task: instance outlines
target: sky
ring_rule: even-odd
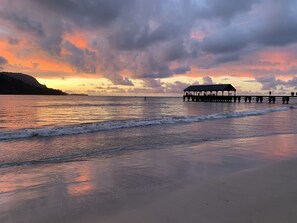
[[[239,93],[266,93],[270,91],[276,94],[288,94],[292,91],[297,91],[297,0],[291,0],[95,0],[0,0],[0,71],[20,72],[32,75],[48,87],[61,89],[69,93],[86,93],[92,95],[181,95],[183,89],[192,84],[232,84]]]

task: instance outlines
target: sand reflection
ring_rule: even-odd
[[[94,189],[93,179],[91,179],[95,177],[92,174],[90,167],[86,165],[81,166],[73,168],[71,173],[65,171],[65,179],[67,187],[67,191],[70,196],[80,196],[90,194]]]

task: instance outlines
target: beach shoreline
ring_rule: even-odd
[[[297,183],[297,174],[293,171],[297,166],[297,155],[295,147],[297,139],[296,134],[284,134],[275,136],[255,137],[244,139],[224,140],[176,146],[168,148],[132,151],[113,156],[101,157],[93,157],[83,161],[5,168],[1,170],[1,177],[0,190],[1,204],[0,221],[4,223],[19,222],[88,222],[209,222],[280,222],[293,223],[297,218],[295,211],[297,203],[296,193]]]

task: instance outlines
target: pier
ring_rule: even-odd
[[[184,90],[183,101],[202,102],[241,102],[250,103],[252,102],[261,103],[265,102],[272,103],[280,102],[284,104],[288,104],[291,98],[297,98],[297,92],[295,97],[292,92],[291,96],[286,95],[280,96],[274,96],[270,94],[266,96],[260,95],[236,95],[236,89],[230,84],[221,84],[217,85],[194,85],[190,86]]]
[[[297,98],[297,96],[216,96],[208,95],[204,96],[188,95],[184,95],[183,98],[184,101],[203,102],[244,102],[249,103],[253,102],[260,103],[267,102],[272,103],[281,102],[284,104],[288,104],[290,100],[290,98]]]

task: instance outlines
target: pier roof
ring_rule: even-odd
[[[216,84],[212,85],[192,85],[183,90],[186,91],[202,91],[200,92],[207,91],[236,91],[236,89],[230,84]]]

